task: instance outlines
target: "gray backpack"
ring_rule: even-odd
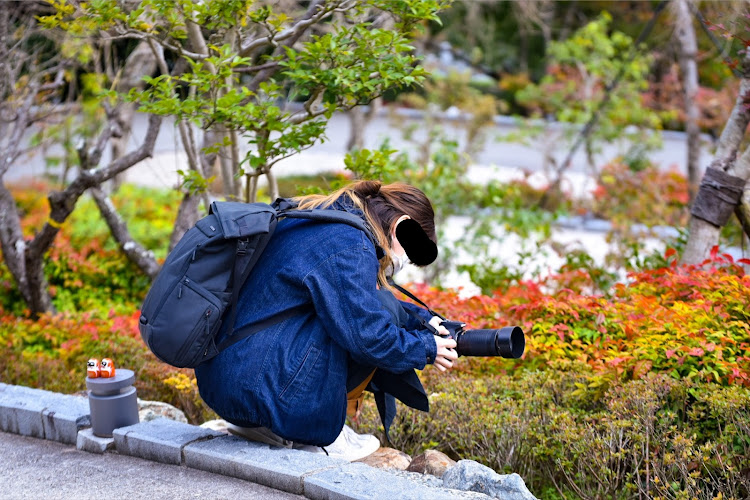
[[[240,290],[273,234],[278,220],[282,218],[301,218],[330,223],[345,223],[361,230],[375,243],[371,233],[361,218],[343,211],[325,209],[299,210],[291,200],[279,199],[271,205],[263,203],[215,202],[211,204],[209,215],[197,222],[182,238],[169,254],[143,302],[139,324],[139,329],[144,342],[159,359],[175,367],[194,367],[212,358],[235,342],[301,312],[297,310],[290,310],[269,319],[234,332],[233,327],[237,312],[236,307]],[[217,345],[214,340],[223,321],[229,321],[226,339]]]

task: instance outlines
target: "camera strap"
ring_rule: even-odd
[[[403,294],[416,302],[425,308],[433,316],[437,316],[445,321],[447,320],[444,316],[434,311],[425,303],[409,291],[389,279],[389,284]],[[407,308],[404,308],[408,314],[412,316],[426,328],[434,334],[437,334],[437,330],[426,320],[415,312]]]

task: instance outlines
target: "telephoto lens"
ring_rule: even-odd
[[[523,354],[525,349],[525,339],[524,334],[521,328],[517,326],[510,326],[498,329],[483,329],[459,331],[455,338],[457,345],[456,349],[459,356],[501,356],[505,358],[519,359]]]

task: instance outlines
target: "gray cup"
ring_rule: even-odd
[[[139,419],[136,390],[133,386],[135,376],[132,370],[117,368],[113,378],[86,378],[86,385],[90,391],[89,395],[90,415],[93,434],[100,437],[111,437],[114,429],[139,423]]]

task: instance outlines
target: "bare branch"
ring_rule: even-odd
[[[42,85],[39,89],[41,91],[46,91],[55,90],[63,86],[64,82],[64,72],[65,68],[64,65],[60,65],[58,69],[54,81]]]
[[[119,215],[111,201],[97,185],[96,187],[89,188],[98,208],[111,232],[121,249],[128,259],[152,279],[156,277],[160,268],[152,252],[145,248],[133,239],[129,232],[126,224]]]
[[[208,56],[209,52],[208,47],[201,31],[200,26],[191,19],[186,19],[186,26],[188,35],[188,39],[193,49],[198,51],[197,54],[201,57],[194,60],[205,60]],[[205,64],[208,71],[213,74],[216,74],[216,69],[212,63],[206,62]]]
[[[143,160],[152,156],[154,146],[158,135],[162,120],[162,116],[150,115],[148,126],[144,140],[140,148],[114,161],[105,167],[101,167],[85,172],[83,176],[89,188],[94,183],[99,184],[122,172],[128,168]]]
[[[100,167],[89,170],[82,170],[79,174],[64,191],[51,192],[48,197],[51,210],[49,220],[29,245],[26,260],[42,255],[51,245],[60,228],[60,224],[66,220],[72,212],[78,199],[89,188],[97,186],[152,155],[153,150],[161,125],[162,117],[150,114],[148,127],[143,144],[136,150],[114,161],[105,167]]]
[[[34,79],[29,85],[28,92],[26,97],[16,114],[15,119],[16,124],[7,142],[7,150],[0,152],[0,177],[4,176],[10,166],[18,157],[22,142],[23,133],[30,124],[29,120],[30,110],[33,104],[37,94],[38,82]]]
[[[290,46],[298,40],[305,30],[318,22],[323,18],[331,13],[332,7],[319,9],[320,6],[325,3],[324,0],[315,0],[311,4],[306,13],[298,22],[291,27],[277,34],[273,32],[267,36],[250,41],[243,45],[240,51],[240,56],[245,57],[249,56],[256,50],[271,45],[278,46],[279,42],[287,42],[286,45]],[[340,6],[340,3],[333,8]],[[290,38],[293,42],[289,43]]]
[[[101,40],[106,41],[113,41],[130,39],[139,41],[150,40],[155,42],[162,47],[167,49],[181,56],[198,61],[204,61],[209,55],[204,55],[190,51],[181,46],[171,44],[165,40],[161,39],[152,35],[135,30],[128,29],[115,35],[107,34],[101,37]]]
[[[163,47],[161,45],[155,44],[153,39],[149,38],[147,42],[157,60],[157,64],[162,74],[167,75],[169,74],[169,70],[166,61],[164,57]]]
[[[121,132],[114,111],[108,111],[109,119],[107,124],[98,136],[95,146],[91,150],[86,150],[86,141],[77,151],[81,168],[85,170],[97,166],[101,159],[104,149],[111,138],[119,136]]]
[[[268,69],[276,69],[279,65],[279,63],[275,61],[267,63],[264,64],[246,67],[237,67],[232,70],[236,73],[252,73]]]

